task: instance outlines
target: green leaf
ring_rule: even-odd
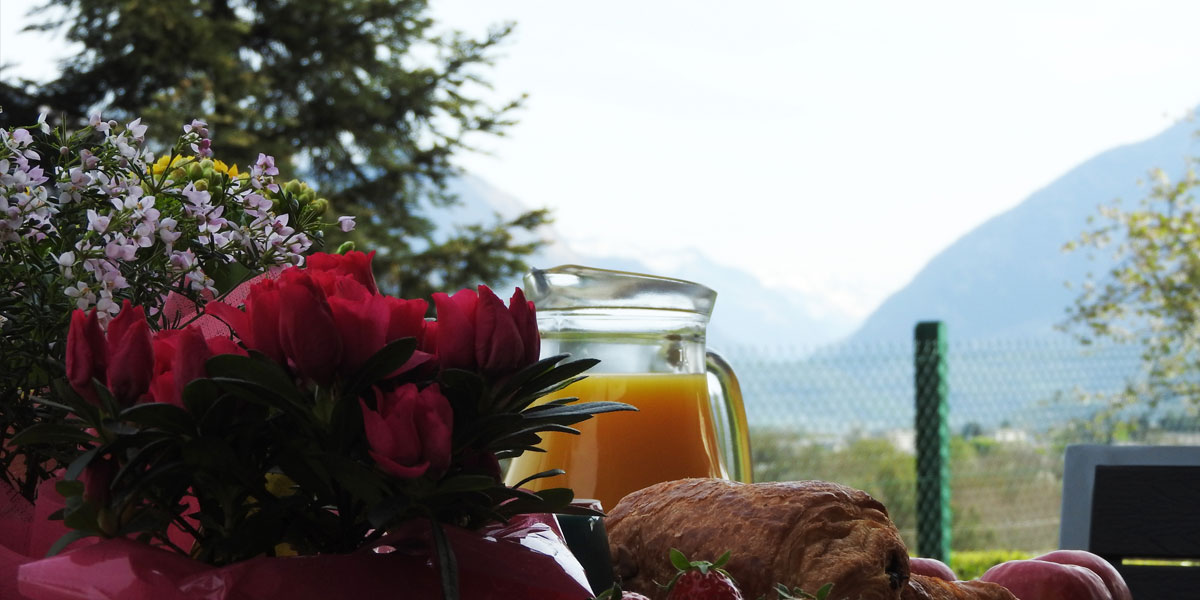
[[[486,490],[494,486],[498,485],[496,480],[487,475],[461,474],[448,477],[439,482],[437,487],[433,493],[434,496],[446,495]]]
[[[589,417],[598,414],[623,411],[638,411],[636,407],[625,403],[606,401],[594,401],[575,404],[562,404],[556,403],[533,406],[520,413],[527,418],[535,417],[542,419],[563,416],[575,416],[584,415]]]
[[[63,480],[55,483],[55,490],[64,498],[82,496],[85,490],[85,486],[82,481],[74,480]]]
[[[72,481],[77,480],[79,476],[86,467],[99,451],[99,448],[91,448],[74,459],[70,464],[65,472],[64,477],[65,481]]]
[[[143,428],[155,428],[178,434],[187,434],[195,431],[195,422],[190,413],[180,407],[164,403],[144,403],[135,405],[122,411],[118,418],[136,423]]]
[[[397,339],[389,343],[370,357],[350,380],[352,382],[348,388],[351,396],[356,396],[401,367],[412,357],[417,346],[417,340],[411,337]]]
[[[375,528],[382,528],[391,525],[393,520],[405,510],[410,507],[409,499],[402,496],[392,496],[383,500],[371,507],[367,514],[368,522]]]
[[[555,367],[547,372],[521,384],[516,395],[525,395],[536,394],[557,383],[577,377],[600,362],[598,359],[586,358],[569,362]]]
[[[520,488],[530,481],[538,479],[551,477],[559,475],[566,474],[564,469],[554,469],[548,470],[533,474],[510,486],[514,488]]]
[[[712,567],[720,568],[724,566],[729,560],[731,556],[731,551],[727,551],[713,563]]]
[[[94,436],[84,431],[80,427],[68,424],[43,422],[37,423],[14,435],[9,441],[14,445],[22,445],[71,442],[85,443],[93,443],[97,441]]]
[[[256,388],[285,399],[298,406],[303,406],[306,400],[293,379],[281,366],[263,355],[253,351],[249,357],[233,354],[216,355],[206,362],[206,369],[211,379],[220,382],[238,383]]]
[[[388,490],[384,477],[378,472],[364,464],[348,458],[335,455],[329,455],[325,458],[330,467],[329,471],[332,478],[348,492],[356,498],[369,504],[377,502],[382,498],[386,497]]]
[[[459,596],[458,573],[457,561],[452,548],[440,523],[431,519],[432,529],[435,546],[436,560],[439,570],[444,600],[458,600]]]
[[[681,571],[686,571],[691,568],[691,564],[683,553],[676,548],[671,548],[669,552],[669,557],[671,564]]]
[[[90,532],[78,530],[74,530],[66,533],[53,543],[47,552],[46,557],[50,557],[55,556],[69,545],[79,540],[95,536],[95,534]]]

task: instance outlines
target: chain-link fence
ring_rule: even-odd
[[[1141,377],[1141,361],[1136,347],[1085,348],[1066,339],[1014,341],[960,342],[950,339],[946,345],[949,472],[951,519],[950,547],[956,550],[1005,549],[1034,552],[1057,547],[1064,447],[1073,443],[1200,444],[1200,419],[1192,404],[1133,405],[1113,413],[1111,399]],[[911,548],[916,548],[916,454],[914,342],[897,344],[845,345],[808,352],[791,349],[731,348],[724,352],[739,376],[751,427],[755,474],[757,481],[811,479],[835,480],[870,492],[885,504]]]

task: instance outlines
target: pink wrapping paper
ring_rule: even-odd
[[[54,557],[25,562],[17,568],[18,597],[30,600],[326,600],[394,597],[439,599],[441,595],[439,572],[433,564],[427,523],[412,523],[410,528],[382,540],[379,545],[353,554],[281,558],[259,558],[220,568],[210,567],[186,557],[124,539],[107,540]],[[592,597],[583,569],[565,546],[552,515],[524,515],[507,524],[476,533],[446,525],[445,529],[458,561],[461,597],[465,600],[481,600],[521,598],[556,600],[584,600]]]
[[[54,487],[58,480],[42,482],[38,489],[39,502],[36,506],[32,505],[15,490],[4,483],[0,483],[0,600],[21,598],[17,591],[17,574],[20,566],[43,557],[57,540],[69,531],[61,521],[51,521],[48,516],[63,507],[63,502]],[[91,540],[79,540],[71,548],[82,547],[94,542]]]

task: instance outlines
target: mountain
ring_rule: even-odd
[[[768,287],[752,275],[735,267],[719,264],[694,248],[681,248],[674,252],[655,256],[652,264],[633,257],[590,255],[576,251],[553,227],[547,227],[539,235],[548,243],[529,263],[535,267],[544,268],[565,264],[576,264],[608,269],[646,273],[698,282],[717,291],[718,296],[708,333],[710,347],[721,348],[748,346],[775,346],[793,341],[804,346],[828,343],[843,337],[852,331],[855,321],[849,317],[821,310],[818,300],[793,291]],[[529,209],[517,199],[497,189],[478,177],[467,175],[452,181],[451,191],[459,197],[461,204],[449,210],[449,217],[443,226],[448,229],[461,224],[491,220],[496,215],[509,218]],[[521,281],[511,281],[504,286],[521,285]]]
[[[1088,229],[1087,217],[1098,214],[1098,207],[1119,198],[1127,208],[1149,192],[1138,184],[1153,168],[1161,168],[1174,179],[1184,172],[1188,158],[1196,153],[1196,123],[1184,120],[1149,139],[1103,152],[1074,168],[1010,210],[995,217],[972,230],[934,257],[907,285],[889,297],[850,338],[851,343],[911,339],[914,324],[922,320],[943,320],[951,339],[1022,338],[1054,335],[1054,326],[1062,321],[1077,292],[1067,289],[1066,282],[1083,283],[1089,271],[1101,276],[1113,264],[1099,254],[1091,261],[1085,251],[1063,252],[1062,247]]]

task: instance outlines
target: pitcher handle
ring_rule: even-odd
[[[753,478],[748,425],[739,383],[729,363],[718,354],[712,351],[706,351],[706,365],[709,375],[717,381],[717,390],[710,390],[710,399],[723,459],[729,471],[732,480],[750,484]]]

